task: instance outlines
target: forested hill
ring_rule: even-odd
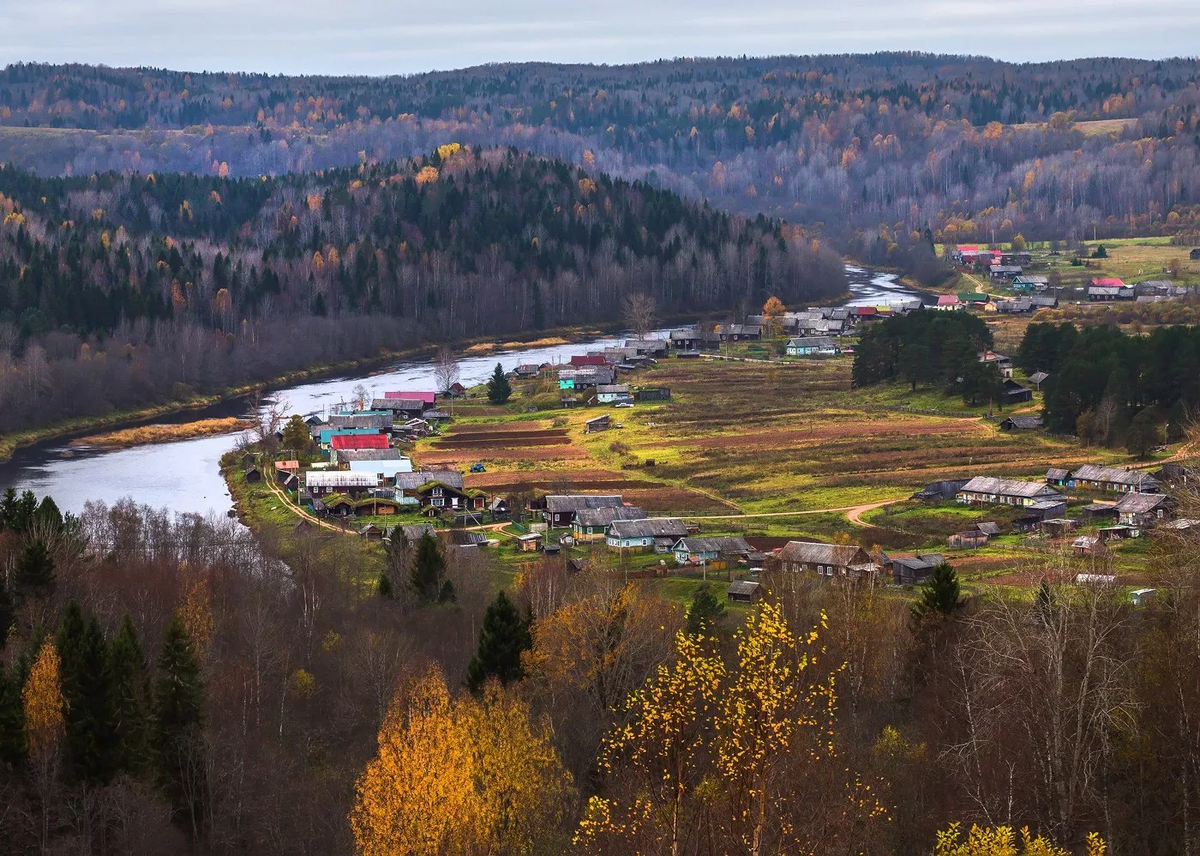
[[[629,66],[501,65],[404,77],[281,77],[18,64],[0,73],[0,157],[48,174],[123,169],[217,172],[248,176],[317,169],[410,156],[447,142],[513,145],[629,178],[641,178],[726,208],[822,225],[826,231],[871,252],[905,247],[927,227],[948,240],[1006,240],[1022,230],[1027,237],[1064,238],[1197,228],[1200,176],[1197,61],[1100,59],[1019,65],[972,57],[879,53],[875,55],[667,61]],[[65,130],[30,134],[25,127]]]
[[[840,257],[811,243],[798,229],[761,218],[750,222],[663,191],[501,148],[478,152],[448,144],[427,157],[272,178],[115,173],[65,178],[40,177],[11,167],[0,169],[0,358],[19,359],[14,371],[0,374],[0,429],[154,401],[187,389],[210,390],[334,359],[369,356],[380,348],[620,319],[622,299],[633,291],[651,295],[663,314],[715,312],[760,305],[772,293],[793,304],[845,291]]]

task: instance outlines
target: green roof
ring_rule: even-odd
[[[987,294],[976,292],[962,292],[957,295],[960,301],[965,302],[988,302],[990,298]]]

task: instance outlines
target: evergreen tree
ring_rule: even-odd
[[[199,664],[181,616],[176,612],[167,628],[157,661],[158,676],[154,685],[153,743],[157,759],[160,782],[171,802],[174,820],[190,830],[194,838],[198,838],[202,826],[205,779],[203,760],[203,712],[204,696]]]
[[[54,572],[54,560],[49,554],[45,544],[41,539],[34,539],[27,543],[17,561],[15,572],[15,586],[18,596],[39,598],[47,596],[53,591],[55,581]]]
[[[942,562],[934,568],[929,578],[926,579],[921,588],[921,598],[913,607],[914,617],[918,619],[934,615],[949,615],[959,606],[960,586],[955,570],[948,563]]]
[[[23,761],[26,747],[24,724],[24,715],[21,696],[21,682],[16,670],[7,672],[0,663],[0,764],[6,764],[16,767]]]
[[[452,603],[456,602],[456,591],[453,584],[449,579],[445,579],[442,584],[438,594],[438,603]]]
[[[50,527],[54,531],[61,529],[63,522],[63,516],[51,496],[44,496],[34,513],[33,518],[42,524]]]
[[[119,631],[109,648],[109,661],[108,665],[114,722],[118,746],[117,765],[120,770],[135,776],[146,770],[150,757],[149,735],[151,694],[146,660],[131,618],[126,614]]]
[[[311,454],[313,450],[312,436],[308,425],[299,414],[293,414],[283,428],[282,447],[295,453],[298,457],[305,458]]]
[[[504,684],[519,680],[524,676],[520,660],[521,653],[532,648],[530,621],[522,615],[502,589],[486,610],[480,634],[477,651],[468,664],[467,675],[468,686],[474,691],[478,691],[488,679],[494,677]]]
[[[394,598],[394,590],[387,568],[380,573],[377,585],[377,593],[381,598],[389,600]]]
[[[494,405],[501,405],[506,403],[511,396],[512,392],[511,384],[500,363],[497,363],[493,374],[487,383],[487,394],[489,402]]]
[[[694,594],[687,611],[685,632],[692,636],[710,635],[716,623],[724,612],[725,606],[723,602],[713,594],[709,586],[703,585]]]
[[[1126,446],[1128,451],[1141,459],[1145,459],[1160,441],[1160,432],[1156,414],[1153,407],[1144,407],[1132,420],[1126,434]]]
[[[427,530],[419,540],[410,576],[410,588],[420,599],[431,602],[437,600],[442,590],[442,582],[446,566],[444,557],[436,537]]]
[[[115,774],[118,761],[118,748],[108,667],[108,652],[100,627],[94,618],[85,625],[82,612],[77,603],[72,601],[56,638],[56,644],[60,657],[60,680],[66,705],[65,720],[67,758],[74,776],[80,781],[92,784],[104,784]]]

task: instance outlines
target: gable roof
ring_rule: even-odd
[[[336,434],[330,437],[330,444],[333,450],[366,449],[388,449],[389,443],[387,436],[380,434]]]
[[[1143,471],[1087,464],[1082,466],[1073,473],[1071,477],[1078,481],[1089,481],[1109,483],[1144,488],[1148,487],[1157,488],[1160,482],[1150,474]]]
[[[760,583],[752,580],[737,580],[730,583],[727,589],[727,595],[739,595],[752,596],[760,587]]]
[[[630,506],[611,506],[599,508],[584,508],[576,511],[576,523],[582,527],[608,526],[616,521],[627,521],[645,519],[647,515],[641,508]]]
[[[384,393],[385,399],[402,399],[419,400],[431,405],[435,403],[436,397],[436,393],[431,391],[394,391]]]
[[[374,487],[378,485],[379,479],[375,474],[369,473],[345,471],[321,471],[311,470],[305,473],[305,482],[307,487],[326,487],[330,488],[353,487]]]
[[[845,567],[867,555],[861,547],[854,545],[839,545],[822,543],[791,541],[782,548],[779,555],[782,561],[800,563],[823,564]]]
[[[414,490],[427,484],[435,482],[460,490],[464,487],[463,477],[461,473],[453,470],[423,470],[409,473],[396,473],[396,489],[403,490]]]
[[[1035,384],[1039,384],[1045,381],[1049,376],[1049,374],[1043,371],[1038,371],[1029,376],[1029,380]]]
[[[798,348],[831,348],[835,347],[834,338],[826,336],[818,336],[814,337],[802,337],[790,339],[787,343],[787,347]]]
[[[733,554],[748,554],[754,552],[753,548],[740,536],[694,537],[681,537],[679,542],[674,546],[676,550],[683,550],[689,553],[708,553],[713,552],[724,555]]]
[[[1153,512],[1161,506],[1169,505],[1175,503],[1168,495],[1160,494],[1129,493],[1117,503],[1115,507],[1119,513],[1130,514],[1144,514]]]
[[[1091,285],[1096,287],[1113,288],[1125,288],[1123,280],[1117,277],[1100,277],[1091,279]]]
[[[973,478],[962,487],[961,492],[974,493],[1032,498],[1044,496],[1059,496],[1058,492],[1042,482],[1029,482],[1020,480],[980,476]]]
[[[937,305],[940,306],[951,306],[958,305],[962,302],[957,295],[949,294],[943,294],[938,296]]]
[[[687,532],[685,524],[679,518],[645,518],[629,520],[616,520],[609,529],[609,536],[617,539],[634,538],[644,538],[648,537],[678,539],[683,538]]]
[[[546,495],[546,509],[553,513],[577,512],[582,509],[591,509],[623,506],[623,499],[622,495],[602,495],[581,494],[577,495]]]
[[[1042,418],[1039,416],[1010,416],[1001,422],[1002,427],[1006,423],[1011,423],[1012,426],[1019,429],[1030,430],[1040,428],[1042,424]]]

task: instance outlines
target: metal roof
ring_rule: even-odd
[[[746,554],[754,552],[752,547],[740,536],[693,537],[682,537],[680,541],[676,546],[676,550],[684,550],[689,553]]]
[[[960,492],[984,494],[1000,496],[1013,496],[1027,498],[1034,498],[1044,496],[1059,496],[1058,492],[1041,482],[1029,482],[1019,480],[980,476],[973,478],[964,485]]]
[[[783,547],[780,553],[780,559],[789,562],[849,566],[863,551],[861,547],[853,545],[839,545],[822,543],[791,541]]]
[[[1115,506],[1119,513],[1128,514],[1141,514],[1150,513],[1162,506],[1172,502],[1168,496],[1160,494],[1131,493],[1122,498]]]
[[[623,497],[619,495],[600,495],[581,494],[577,495],[547,495],[546,500],[546,509],[553,513],[574,512],[588,508],[594,508],[617,507],[623,505]]]
[[[1149,473],[1137,470],[1130,470],[1114,467],[1105,467],[1097,465],[1088,464],[1082,466],[1073,473],[1071,477],[1078,481],[1090,481],[1140,487],[1150,487],[1157,488],[1160,482]]]
[[[647,516],[641,508],[629,506],[611,506],[600,508],[584,508],[576,511],[576,523],[581,526],[607,526],[617,521],[643,520]]]
[[[678,539],[684,537],[688,531],[680,518],[644,518],[640,519],[614,521],[609,530],[609,536],[617,539],[650,537]]]

